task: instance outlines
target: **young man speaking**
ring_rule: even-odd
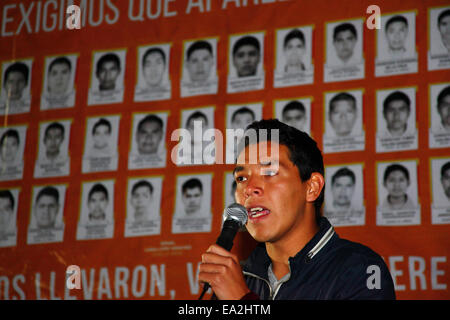
[[[237,185],[235,196],[236,201],[247,209],[248,215],[247,230],[259,244],[241,268],[237,256],[216,245],[212,245],[202,256],[199,275],[199,280],[210,284],[215,295],[220,299],[395,299],[393,282],[387,266],[379,255],[367,247],[360,244],[341,239],[325,217],[322,218],[320,209],[323,202],[325,181],[322,155],[315,142],[307,134],[276,120],[262,120],[248,125],[247,130],[255,129],[258,138],[256,142],[242,139],[238,149],[238,156],[234,174]],[[271,142],[271,129],[279,129],[278,143]],[[262,129],[267,129],[267,143],[263,140]],[[256,163],[248,162],[257,154],[269,156],[258,156]],[[374,271],[379,279],[368,279]],[[267,147],[266,153],[257,149]],[[278,153],[269,151],[278,148]]]

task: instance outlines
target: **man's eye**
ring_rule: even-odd
[[[235,178],[236,182],[242,182],[246,180],[246,177],[242,176],[238,176]]]

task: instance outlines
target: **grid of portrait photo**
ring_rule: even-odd
[[[131,39],[129,43],[109,48],[90,48],[89,52],[60,52],[33,57],[30,52],[21,58],[1,60],[0,113],[3,120],[0,129],[0,247],[16,246],[18,219],[27,219],[26,245],[64,241],[66,227],[73,228],[76,240],[112,239],[118,234],[125,238],[162,236],[165,220],[170,234],[210,233],[223,208],[234,201],[235,184],[231,172],[237,153],[237,144],[249,123],[266,118],[275,118],[308,134],[318,141],[325,158],[326,198],[324,213],[336,227],[374,225],[389,226],[450,223],[450,81],[430,81],[425,84],[403,84],[410,75],[424,77],[435,72],[450,71],[450,6],[442,6],[401,12],[382,12],[381,27],[369,37],[364,18],[354,17],[320,22],[323,35],[318,35],[318,24],[285,26],[281,23],[268,28],[231,32],[225,36],[214,34],[177,40],[171,38],[142,41]],[[424,42],[417,39],[418,19],[427,22],[427,38]],[[386,85],[367,86],[368,79],[398,79]],[[69,210],[77,219],[76,225],[66,225]],[[427,58],[419,60],[419,46],[426,46]],[[373,48],[371,70],[365,48]],[[119,211],[123,211],[120,231],[116,226]],[[428,177],[427,188],[419,188],[423,178]],[[424,160],[419,154],[423,150],[432,155]],[[368,196],[376,199],[374,206],[367,204]],[[427,113],[428,123],[418,116]],[[430,212],[430,219],[423,217],[423,212]],[[421,200],[426,193],[429,204]],[[168,206],[172,212],[162,212]]]

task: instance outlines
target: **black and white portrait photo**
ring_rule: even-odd
[[[379,90],[376,93],[377,117],[376,152],[387,152],[418,149],[418,134],[416,120],[416,88],[413,87],[395,89]]]
[[[2,73],[0,93],[0,115],[26,113],[30,111],[31,101],[31,79],[32,65],[33,61],[30,59],[25,60],[11,61],[4,61],[2,64]]]
[[[131,148],[129,155],[128,164],[128,169],[156,168],[165,167],[166,163],[166,155],[167,153],[165,140],[168,116],[169,116],[168,112],[160,112],[158,113],[134,113],[133,118],[130,144]]]
[[[177,176],[176,185],[177,186],[176,193],[175,211],[172,218],[172,233],[189,233],[210,232],[211,230],[212,215],[211,206],[212,174],[197,174],[195,175],[181,175]]]
[[[38,155],[35,166],[34,177],[37,178],[44,177],[67,176],[70,172],[70,154],[69,150],[70,136],[71,120],[55,120],[57,121],[42,122],[39,127]]]
[[[355,19],[353,20],[333,22],[326,24],[326,62],[324,68],[324,81],[329,82],[359,79],[365,78],[365,63],[363,55],[363,19]]]
[[[324,101],[325,123],[325,132],[323,137],[324,145],[323,149],[324,153],[328,153],[363,150],[365,149],[365,133],[363,129],[363,90],[348,90],[350,91],[325,93]]]
[[[22,179],[24,166],[24,151],[26,143],[26,139],[27,125],[21,125],[19,126],[9,126],[0,128],[0,181],[17,180]]]
[[[78,55],[73,54],[71,55],[66,55],[46,57],[44,68],[44,81],[42,89],[40,110],[68,108],[74,107],[76,94],[75,85],[75,80]]]
[[[181,88],[181,96],[184,97],[206,94],[216,94],[218,89],[217,62],[217,38],[209,38],[207,39],[184,41],[183,48],[184,56],[182,62],[182,77],[180,86]]]
[[[274,88],[314,83],[314,66],[312,63],[312,49],[313,39],[312,41],[313,26],[304,26],[302,27],[287,28],[277,30],[276,35],[275,51],[276,53],[275,59],[274,82]]]
[[[274,109],[275,107],[274,117],[278,119],[282,122],[295,128],[306,133],[311,134],[311,97],[306,97],[304,98],[298,98],[278,100],[274,100]]]
[[[381,162],[377,163],[377,198],[378,200],[376,225],[417,225],[421,224],[420,207],[418,195],[417,164],[416,160],[407,160],[409,161],[387,162]]]
[[[171,82],[169,70],[170,60],[171,44],[157,44],[159,45],[143,46],[138,48],[137,61],[137,82],[134,94],[134,101],[153,101],[171,99]]]
[[[206,107],[182,110],[181,112],[180,135],[178,139],[179,143],[176,147],[175,152],[171,155],[173,160],[178,166],[187,165],[194,165],[213,164],[215,161],[215,144],[214,115],[215,107],[211,106],[212,107]]]
[[[377,30],[375,73],[375,77],[403,74],[414,73],[418,72],[418,57],[416,49],[416,12],[412,11],[399,14],[395,14],[381,15],[381,28]]]
[[[30,222],[28,227],[27,244],[34,244],[58,242],[62,242],[64,233],[64,217],[65,198],[67,186],[65,185],[48,185],[44,186],[37,186],[33,187]]]
[[[10,189],[0,189],[0,247],[9,247],[16,246],[17,240],[17,208],[19,204],[19,198],[20,188],[12,188]]]
[[[91,181],[82,183],[80,210],[79,221],[78,221],[76,237],[77,240],[102,239],[108,239],[113,237],[114,227],[114,180],[104,180],[102,181]]]
[[[432,197],[431,210],[431,224],[450,224],[450,160],[449,156],[444,158],[430,158],[431,176],[431,193]]]
[[[325,170],[326,183],[327,187],[325,190],[325,201],[324,214],[330,221],[333,226],[353,226],[365,224],[365,215],[363,175],[363,164],[347,164],[349,165],[327,166]]]
[[[86,119],[85,146],[82,167],[82,172],[85,173],[92,172],[113,171],[117,169],[118,161],[118,149],[117,151],[120,116],[121,115],[109,115],[111,116],[95,117],[91,117]]]
[[[242,35],[232,35],[229,39],[228,64],[228,74],[227,93],[245,92],[246,91],[259,90],[264,88],[265,71],[264,70],[264,32],[255,33]]]
[[[90,86],[88,97],[88,105],[97,105],[123,102],[124,90],[124,82],[126,50],[117,50],[113,51],[94,51],[92,55],[92,60]]]
[[[146,177],[132,178],[128,179],[127,196],[127,213],[125,227],[125,237],[130,237],[154,235],[160,234],[161,230],[161,210],[162,183],[163,177]]]
[[[226,131],[226,163],[234,163],[237,156],[237,147],[240,140],[243,137],[246,127],[254,121],[262,120],[262,113],[263,103],[249,103],[247,104],[232,104],[226,106],[226,121],[225,125]]]
[[[450,69],[450,6],[445,7],[428,8],[428,32],[429,30],[428,39],[429,39],[428,46],[428,70],[433,70]]]
[[[429,140],[430,148],[445,148],[450,147],[450,83],[441,83],[437,84],[431,84],[429,87],[429,107],[430,117]]]

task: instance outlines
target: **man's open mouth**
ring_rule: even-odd
[[[264,207],[259,206],[255,206],[247,209],[249,219],[255,219],[260,218],[264,216],[266,216],[270,214],[270,210]]]

